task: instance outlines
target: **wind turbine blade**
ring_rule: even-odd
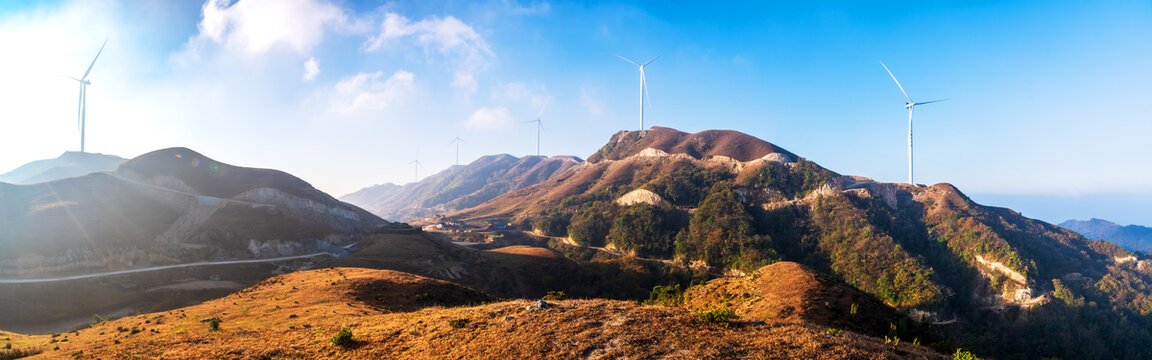
[[[951,99],[939,99],[941,100],[936,100],[921,102],[916,102],[915,105],[920,105],[939,102],[950,100]]]
[[[541,119],[543,113],[547,106],[550,101],[551,100],[547,101],[546,102],[542,107],[537,117],[537,120]]]
[[[620,58],[633,64],[638,66],[642,66],[640,64],[632,60],[617,54],[613,53],[608,53],[610,54]]]
[[[912,103],[912,101],[902,86],[891,72],[882,61],[880,62],[885,69],[896,83],[902,92],[905,96],[909,103]]]
[[[78,79],[74,77],[68,76],[64,76],[68,78],[82,83],[84,81],[79,79]]]
[[[92,69],[99,56],[102,52],[102,50],[106,44],[108,40],[107,38],[100,48],[97,54],[94,58],[92,62],[84,74],[81,78],[82,79],[86,79],[86,78]]]
[[[643,66],[646,66],[654,61],[660,57],[665,53],[663,52],[662,52],[647,62],[644,63]]]

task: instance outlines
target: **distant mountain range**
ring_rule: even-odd
[[[97,172],[113,171],[126,160],[117,156],[82,152],[66,152],[54,159],[48,159],[31,162],[9,172],[0,175],[0,182],[15,184],[30,184],[72,177],[81,176]]]
[[[506,154],[482,156],[468,165],[456,165],[414,183],[402,185],[388,184],[371,186],[341,197],[340,199],[364,208],[381,217],[393,221],[412,221],[471,207],[482,203],[502,194],[536,184],[568,169],[581,164],[584,160],[571,156],[527,156],[520,158]]]
[[[119,269],[216,259],[257,258],[299,254],[316,244],[306,245],[303,240],[345,239],[351,235],[370,231],[386,222],[363,210],[337,200],[292,175],[274,170],[238,167],[219,162],[185,148],[171,148],[145,154],[121,164],[115,172],[102,172],[27,185],[0,184],[0,269],[0,275],[50,274],[92,270]]]
[[[0,184],[0,279],[37,279],[215,261],[265,259],[321,253],[340,254],[347,246],[388,223],[368,212],[337,200],[296,177],[280,171],[227,165],[186,148],[169,148],[148,153],[120,164],[115,170],[25,185]],[[289,261],[282,261],[268,269],[255,265],[224,268],[177,270],[90,280],[28,284],[0,284],[0,326],[10,329],[49,329],[48,324],[86,323],[94,313],[166,310],[179,305],[217,297],[295,266]],[[221,278],[228,280],[171,292],[162,287],[211,277]],[[137,285],[151,287],[134,291]]]
[[[1076,220],[1068,220],[1058,225],[1075,231],[1090,239],[1109,241],[1129,250],[1147,253],[1152,253],[1152,227],[1147,227],[1135,225],[1122,226],[1106,220],[1092,218],[1086,221]]]

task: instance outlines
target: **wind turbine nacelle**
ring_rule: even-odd
[[[904,107],[907,108],[911,108],[916,104],[914,103],[906,103]]]

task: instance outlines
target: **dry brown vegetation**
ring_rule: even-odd
[[[888,344],[884,341],[847,332],[834,335],[821,326],[779,322],[755,323],[738,320],[716,324],[702,323],[690,311],[680,308],[638,305],[631,302],[603,300],[567,300],[554,302],[554,306],[536,310],[525,309],[532,301],[514,301],[478,304],[492,299],[483,293],[454,284],[393,271],[350,268],[337,268],[293,273],[272,278],[232,296],[173,311],[124,318],[68,334],[33,337],[30,346],[43,346],[46,352],[34,358],[127,359],[235,358],[240,359],[277,358],[385,358],[408,359],[447,358],[626,358],[727,359],[745,357],[775,359],[888,359],[903,358],[938,359],[944,356],[910,344]],[[341,346],[329,341],[344,327],[352,332],[352,340]],[[457,308],[424,303],[427,292]],[[219,331],[211,331],[203,319],[219,318]]]
[[[817,272],[806,266],[792,262],[779,262],[764,267],[747,276],[720,278],[690,289],[684,294],[684,307],[697,311],[706,311],[721,307],[730,309],[743,318],[770,321],[810,323],[879,336],[887,332],[891,323],[898,322],[901,315],[874,297]]]

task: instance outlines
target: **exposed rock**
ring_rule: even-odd
[[[526,310],[531,311],[540,310],[542,309],[554,307],[555,305],[547,302],[543,300],[538,300],[538,301],[526,307]]]
[[[641,203],[657,206],[664,203],[663,202],[662,198],[658,195],[646,189],[636,189],[622,196],[616,200],[616,203],[623,206],[629,206]]]

